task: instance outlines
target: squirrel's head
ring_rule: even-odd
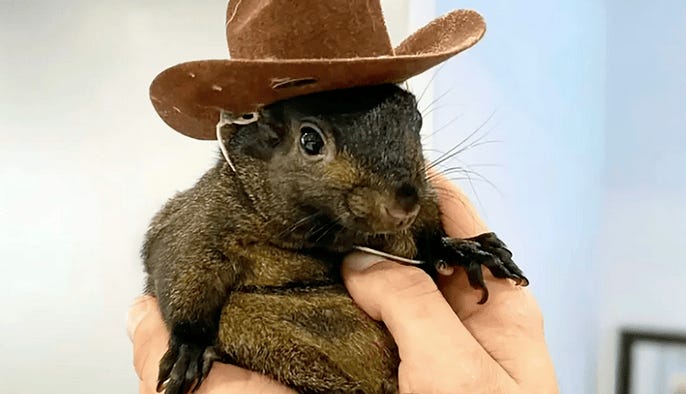
[[[428,192],[420,136],[422,119],[413,95],[395,85],[382,85],[318,93],[281,101],[263,108],[256,123],[235,127],[229,138],[228,148],[243,187],[263,216],[292,232],[313,240],[330,238],[324,233],[334,231],[374,235],[405,231],[411,226]]]

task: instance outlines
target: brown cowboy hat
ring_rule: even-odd
[[[185,135],[199,139],[215,139],[215,128],[222,110],[238,115],[256,111],[261,107],[283,99],[318,92],[360,86],[402,82],[442,62],[475,44],[485,33],[485,23],[477,12],[466,10],[453,11],[433,21],[410,36],[394,49],[390,43],[379,0],[229,0],[226,27],[231,59],[194,61],[180,64],[161,72],[150,86],[150,96],[156,111],[168,125]]]

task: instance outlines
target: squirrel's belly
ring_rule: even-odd
[[[302,392],[343,392],[388,393],[397,391],[397,369],[399,361],[396,347],[391,336],[383,325],[373,320],[356,306],[342,285],[331,285],[310,288],[262,290],[254,292],[233,292],[222,311],[218,335],[218,349],[226,355],[229,362],[263,373]]]

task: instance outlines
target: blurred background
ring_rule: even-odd
[[[617,386],[621,329],[680,334],[686,333],[686,262],[683,251],[686,217],[686,2],[679,0],[521,0],[387,0],[383,2],[392,39],[396,43],[434,17],[456,8],[473,8],[484,14],[490,29],[481,44],[412,82],[410,88],[423,98],[419,105],[426,115],[427,150],[434,156],[479,130],[465,143],[471,146],[450,163],[468,170],[453,177],[471,195],[490,226],[508,242],[528,276],[546,319],[546,333],[562,393],[614,393]],[[128,305],[141,292],[143,276],[138,251],[150,216],[176,191],[188,187],[212,164],[216,149],[213,143],[192,140],[172,131],[158,117],[149,102],[147,88],[156,74],[181,61],[227,57],[223,19],[227,0],[168,1],[22,1],[0,0],[0,276],[3,282],[0,304],[0,391],[15,393],[130,393],[138,391],[125,324]],[[682,346],[665,357],[660,347],[634,352],[633,393],[676,393],[686,378],[686,357]]]

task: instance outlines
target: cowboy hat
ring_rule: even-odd
[[[387,83],[399,83],[423,72],[474,45],[485,33],[485,23],[478,13],[468,10],[457,10],[436,19],[410,36],[395,48],[391,46],[379,0],[229,0],[226,27],[230,59],[193,61],[176,65],[160,73],[151,84],[150,95],[156,111],[169,126],[183,134],[198,139],[215,139],[215,127],[222,111],[238,115],[252,112],[277,101],[316,92]]]

